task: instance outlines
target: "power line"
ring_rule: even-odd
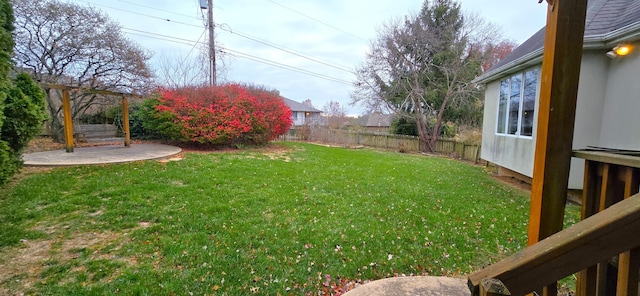
[[[199,20],[198,18],[191,15],[184,14],[178,13],[174,11],[165,10],[150,6],[140,4],[133,2],[122,0],[118,0],[118,1],[129,4],[145,8],[163,12],[186,17],[190,18],[194,18]],[[195,0],[197,1],[199,0]]]
[[[139,36],[148,37],[154,39],[169,41],[183,44],[191,46],[195,44],[205,45],[205,43],[204,42],[196,41],[189,39],[182,38],[178,37],[175,37],[168,35],[159,34],[141,30],[130,28],[122,27],[123,30],[125,30],[154,35],[152,36],[128,32],[126,33]],[[164,37],[166,38],[161,38],[155,37],[154,36],[157,36]],[[171,38],[169,39],[165,39],[167,38]],[[178,40],[180,41],[175,41]]]
[[[340,83],[351,85],[351,82],[333,77],[295,67],[269,60],[262,58],[237,51],[220,47],[230,52],[234,52],[239,55],[239,57],[248,59],[285,69],[313,76]],[[283,48],[272,45],[246,34],[241,34],[235,33],[229,29],[220,28],[230,33],[239,35],[250,40],[261,43],[304,58],[319,63],[353,74],[353,72],[303,55]],[[181,40],[186,42],[177,42],[188,45],[205,44],[197,41],[165,35],[129,28],[122,28],[124,29],[164,37],[172,39],[156,38],[156,39],[173,42],[176,42],[175,40]],[[156,19],[164,20],[179,24],[201,28],[202,27],[190,24],[171,20],[169,19],[144,14],[114,7],[94,3],[87,1],[82,1],[84,2],[116,10],[135,14]],[[131,34],[151,38],[153,37],[132,33],[128,33]],[[119,0],[125,2],[127,1]]]
[[[322,64],[348,73],[355,74],[353,70],[346,69],[342,66],[338,66],[329,62],[303,54],[280,45],[270,42],[240,31],[233,30],[227,25],[222,25],[217,23],[213,26],[226,32],[237,35],[246,39],[292,54],[314,62]],[[108,6],[87,1],[82,1],[84,2],[112,9],[129,13],[161,20],[164,20],[179,24],[201,28],[202,27],[191,24],[175,21],[169,19],[127,10]],[[133,3],[123,0],[118,0],[125,3],[130,3],[138,6],[150,8],[156,10],[179,15],[186,16],[186,15],[164,10],[153,8],[143,5]],[[199,19],[194,17],[188,16],[195,19]]]
[[[231,49],[220,46],[217,46],[224,52],[230,53],[237,57],[251,60],[280,68],[323,79],[334,82],[348,85],[352,85],[352,82],[338,78],[311,71],[277,62]],[[127,32],[128,34],[172,42],[182,44],[193,46],[195,44],[205,45],[205,43],[188,39],[176,37],[129,28],[123,28],[123,29],[140,33]]]
[[[369,41],[364,38],[361,37],[342,29],[322,21],[318,19],[298,11],[279,3],[272,0],[267,0],[270,2],[283,8],[300,15],[331,28],[359,39],[365,41]]]
[[[289,70],[323,79],[343,84],[348,85],[352,85],[352,82],[351,82],[330,76],[310,71],[300,68],[276,62],[262,58],[237,51],[221,47],[224,53],[225,51],[235,53],[237,57],[243,58],[266,64]]]
[[[161,20],[173,23],[189,26],[200,28],[203,26],[195,25],[183,22],[175,21],[168,18],[164,18],[145,14],[140,13],[114,7],[101,4],[94,3],[92,2],[79,0],[80,2],[84,2],[90,4],[107,8],[119,11],[135,14],[147,17]]]
[[[186,69],[183,69],[182,66],[186,61],[198,44],[204,35],[204,33],[208,30],[205,28],[196,42],[192,47],[188,53],[180,63],[179,65],[179,69],[182,69],[183,75],[186,71]]]
[[[229,33],[238,35],[244,38],[272,47],[291,54],[313,61],[345,72],[352,74],[355,74],[354,71],[345,69],[341,67],[330,64],[321,60],[306,56],[302,54],[296,52],[274,44],[270,44],[269,42],[261,40],[248,34],[243,33],[239,32],[235,32],[229,28],[224,28],[224,26],[216,25],[220,29]]]

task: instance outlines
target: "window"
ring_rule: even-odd
[[[539,69],[536,68],[523,73],[519,73],[501,81],[498,108],[497,134],[506,134],[520,136],[532,136],[533,132],[533,125],[535,110],[535,104]]]

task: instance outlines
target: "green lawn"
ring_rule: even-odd
[[[279,143],[265,150],[212,153],[187,153],[183,160],[164,163],[153,161],[116,165],[56,169],[31,175],[1,191],[0,203],[0,293],[72,295],[238,295],[248,294],[283,295],[317,294],[321,291],[338,291],[353,281],[384,278],[398,274],[420,274],[462,276],[525,246],[528,209],[528,194],[496,181],[480,167],[442,158],[366,150],[353,150],[294,143]]]

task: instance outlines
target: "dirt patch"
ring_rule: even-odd
[[[161,163],[166,163],[170,162],[179,161],[183,160],[183,155],[178,155],[180,156],[176,156],[169,158],[161,159],[157,161]],[[182,154],[181,152],[180,154]]]
[[[23,166],[17,174],[13,176],[5,186],[5,188],[10,188],[17,185],[18,184],[23,180],[28,177],[32,175],[40,173],[47,172],[53,169],[52,167],[27,167]]]
[[[282,160],[285,162],[291,162],[291,157],[287,154],[289,154],[289,151],[283,150],[280,151],[276,150],[271,150],[273,151],[269,151],[262,153],[267,157],[272,160]]]
[[[41,275],[51,264],[62,265],[72,263],[76,260],[99,260],[99,259],[120,261],[126,265],[136,264],[129,258],[118,258],[112,254],[123,246],[122,234],[110,231],[85,233],[76,233],[70,238],[62,238],[64,235],[54,235],[60,232],[57,226],[49,226],[44,228],[45,232],[51,235],[52,239],[30,241],[24,239],[21,245],[3,250],[0,260],[0,283],[3,287],[0,291],[1,295],[19,295],[30,288],[43,279]],[[78,262],[71,270],[80,271],[85,269],[83,262]],[[143,228],[149,227],[152,223],[141,222],[138,227]],[[101,252],[108,246],[110,252]]]
[[[65,148],[65,143],[56,142],[52,137],[46,136],[41,136],[31,140],[28,145],[23,152],[24,154],[46,151],[57,150],[61,150]],[[124,139],[110,139],[108,140],[102,140],[94,142],[85,142],[75,143],[73,147],[93,147],[123,144]],[[162,141],[152,140],[132,140],[130,144],[167,144]]]
[[[64,149],[64,144],[56,142],[50,137],[36,137],[30,141],[28,145],[22,153],[30,153],[53,150]]]
[[[495,178],[503,183],[510,185],[510,186],[523,191],[527,193],[531,193],[531,184],[528,183],[509,176],[504,176],[494,175],[493,177]]]
[[[46,261],[50,258],[51,245],[52,241],[23,241],[23,246],[12,250],[8,250],[5,252],[15,254],[9,258],[3,258],[2,264],[0,266],[0,283],[5,283],[6,281],[14,276],[24,276],[20,281],[22,286],[26,289],[30,288],[37,280],[37,275],[41,273]]]

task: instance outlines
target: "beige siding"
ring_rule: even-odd
[[[537,116],[534,123],[534,137],[527,137],[496,134],[497,125],[498,103],[500,80],[486,84],[485,105],[483,125],[483,133],[481,158],[519,173],[526,176],[531,177],[533,172],[533,163],[535,148],[535,141],[534,141],[537,123]],[[538,100],[536,97],[536,111],[538,108]]]
[[[604,107],[600,141],[600,146],[622,149],[640,150],[640,82],[639,78],[640,72],[640,52],[636,46],[636,50],[628,56],[610,60],[607,85],[606,88],[606,99]]]
[[[606,84],[609,58],[605,56],[606,52],[602,50],[584,51],[582,60],[578,96],[576,108],[576,116],[574,130],[573,149],[583,149],[589,146],[598,146],[600,138],[600,127],[602,124],[602,113],[606,88]],[[584,159],[572,159],[569,182],[569,189],[582,189],[584,169]]]
[[[602,120],[602,113],[603,99],[606,88],[606,79],[602,74],[607,72],[607,57],[602,52],[587,52],[583,57],[583,63],[581,69],[581,80],[579,88],[579,97],[577,105],[575,132],[573,144],[575,150],[598,145],[600,136],[600,127]],[[487,84],[485,107],[485,120],[483,128],[483,143],[482,158],[529,177],[533,176],[533,166],[535,150],[535,135],[536,131],[534,127],[534,136],[530,138],[496,134],[497,106],[497,100],[499,92],[499,81]],[[570,189],[582,189],[582,176],[584,169],[584,161],[573,158],[569,184]],[[539,102],[537,97],[536,102],[536,113]],[[537,115],[535,125],[537,128]]]

